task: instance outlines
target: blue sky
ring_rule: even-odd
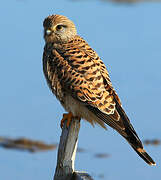
[[[44,1],[18,0],[11,1],[7,0],[0,2],[0,47],[1,51],[0,56],[0,79],[1,85],[0,102],[1,136],[20,137],[26,137],[38,140],[43,140],[50,143],[59,141],[61,130],[59,126],[61,117],[64,110],[56,99],[49,90],[46,84],[42,71],[42,56],[44,43],[43,36],[43,29],[42,24],[45,17],[51,14],[61,14],[67,16],[75,22],[79,35],[83,37],[99,55],[105,63],[110,74],[112,83],[120,97],[124,108],[141,139],[151,139],[156,138],[161,139],[161,123],[160,119],[161,115],[161,38],[161,3],[145,3],[123,4],[101,1],[97,0],[93,1],[77,1],[63,0],[59,1],[49,0]],[[86,122],[82,121],[79,137],[79,146],[88,149],[86,153],[77,154],[76,163],[76,169],[86,171],[93,175],[95,179],[99,179],[98,174],[103,173],[106,179],[115,179],[119,180],[126,179],[147,179],[145,180],[158,179],[161,177],[161,170],[159,165],[161,162],[161,147],[156,147],[146,146],[145,148],[158,164],[156,167],[150,167],[142,161],[121,136],[109,127],[107,132],[99,127],[94,128]],[[22,152],[0,149],[1,154],[0,159],[0,178],[6,180],[51,179],[55,170],[57,151],[52,151],[43,153],[29,154],[26,152]],[[107,153],[111,155],[108,159],[97,159],[93,157],[93,153]]]

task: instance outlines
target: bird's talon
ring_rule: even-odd
[[[67,125],[66,123],[67,128],[68,128],[72,120],[73,116],[74,115],[70,112],[67,114],[63,114],[63,118],[62,118],[60,126],[61,126],[62,129],[65,121],[66,119],[67,121]]]

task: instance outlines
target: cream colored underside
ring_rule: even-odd
[[[64,101],[65,102],[63,106],[64,106],[65,110],[69,112],[72,112],[73,115],[84,119],[91,123],[94,126],[95,123],[99,124],[102,127],[106,129],[107,129],[103,121],[102,121],[98,118],[83,105],[84,104],[76,100],[69,95],[66,95]]]

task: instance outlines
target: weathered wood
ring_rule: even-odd
[[[57,164],[54,177],[54,180],[93,180],[90,175],[84,172],[78,172],[74,170],[74,165],[76,153],[77,149],[78,137],[80,126],[80,121],[77,119],[73,119],[71,123],[70,124],[69,128],[66,127],[66,122],[65,122],[63,127],[58,150]]]
[[[71,121],[69,128],[66,127],[66,122],[65,122],[63,127],[58,150],[57,165],[55,173],[54,180],[70,180],[74,171],[74,164],[76,152],[77,146],[78,137],[80,126],[80,121],[76,119],[75,119]]]

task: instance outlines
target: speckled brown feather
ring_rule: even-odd
[[[87,120],[93,124],[93,120],[98,123],[105,128],[104,123],[108,124],[110,126],[119,132],[130,144],[134,149],[145,161],[151,165],[155,164],[148,154],[144,151],[143,146],[141,142],[122,107],[120,100],[112,86],[107,70],[104,64],[97,54],[86,42],[86,41],[77,35],[74,24],[64,16],[54,15],[45,19],[44,23],[44,27],[45,31],[49,28],[56,34],[47,36],[45,35],[46,44],[44,49],[43,62],[43,70],[49,86],[53,92],[67,111],[71,110],[66,106],[72,106],[75,110],[71,113],[76,112],[76,116],[83,117]],[[66,27],[71,25],[71,29],[66,32],[66,37],[56,32],[54,28],[59,23],[64,23]]]
[[[102,112],[109,115],[109,121],[104,122],[121,132],[124,133],[122,130],[124,130],[124,125],[115,107],[114,97],[120,101],[112,86],[108,73],[104,64],[98,56],[95,51],[92,50],[85,40],[78,36],[74,36],[76,37],[65,44],[58,45],[55,49],[54,46],[52,50],[53,51],[49,50],[50,54],[50,61],[47,62],[48,68],[47,70],[48,74],[48,78],[51,82],[49,83],[54,94],[59,98],[57,99],[64,99],[60,95],[61,93],[58,94],[61,88],[62,94],[65,91],[69,93],[73,97],[91,106],[98,108]],[[51,86],[53,83],[52,81],[57,82],[57,81],[62,85]],[[54,80],[52,76],[56,77],[57,75],[58,80]],[[56,87],[61,87],[58,91]],[[50,49],[49,47],[45,49]],[[56,73],[52,73],[56,71]]]

